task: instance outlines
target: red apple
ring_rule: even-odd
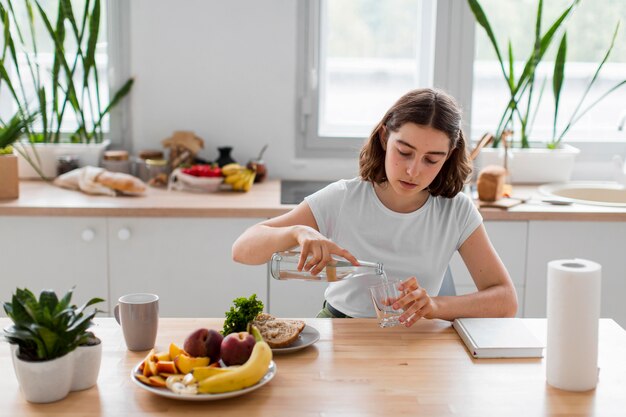
[[[202,357],[206,356],[206,342],[208,338],[209,334],[209,330],[205,328],[200,328],[189,334],[185,340],[183,349],[192,357]]]
[[[238,333],[231,333],[224,338],[221,344],[221,359],[227,366],[236,365],[241,365],[247,361],[251,354],[256,341],[254,337],[247,332],[240,332]]]
[[[219,362],[221,355],[221,345],[224,338],[220,332],[209,328],[207,337],[205,341],[205,356],[209,357],[212,363]]]

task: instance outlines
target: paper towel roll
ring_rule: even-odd
[[[548,263],[547,284],[547,329],[546,368],[548,384],[560,389],[572,391],[583,391],[595,388],[598,380],[598,327],[600,314],[601,290],[601,265],[591,261],[579,259],[557,260]]]

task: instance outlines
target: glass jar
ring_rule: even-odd
[[[68,172],[78,168],[79,166],[79,157],[75,155],[61,155],[57,157],[57,175],[61,175]]]
[[[159,150],[151,150],[143,150],[139,152],[138,157],[135,162],[136,164],[136,170],[135,175],[143,181],[147,183],[150,179],[150,175],[148,165],[146,164],[146,160],[163,160],[164,158],[163,152]]]
[[[102,167],[109,171],[130,174],[130,170],[131,166],[128,156],[128,152],[124,150],[112,150],[110,151],[105,151],[103,156]]]
[[[273,278],[280,280],[298,279],[301,280],[333,282],[364,275],[370,275],[374,274],[383,276],[384,272],[382,263],[359,261],[360,266],[355,266],[346,260],[339,260],[335,259],[329,264],[317,275],[311,275],[309,271],[298,271],[297,268],[301,253],[296,251],[284,251],[275,253],[272,256],[270,267],[270,271]]]
[[[169,172],[166,159],[145,159],[145,165],[147,172],[147,184],[154,187],[166,187],[168,183],[168,176]]]

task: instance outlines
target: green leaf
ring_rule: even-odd
[[[567,46],[567,33],[565,32],[561,40],[556,57],[553,76],[553,92],[555,104],[554,107],[553,133],[552,137],[553,141],[556,137],[556,131],[558,116],[558,112],[560,100],[560,96],[564,79],[564,69],[566,60]]]
[[[248,323],[254,320],[254,318],[263,311],[263,302],[256,299],[256,294],[252,294],[249,298],[241,297],[234,299],[233,302],[234,306],[226,313],[226,320],[225,320],[222,333],[225,336],[231,333],[236,332],[246,331]]]
[[[100,1],[96,0],[93,7],[91,15],[89,19],[89,36],[87,42],[87,47],[84,62],[84,76],[83,85],[87,87],[89,73],[92,68],[96,71],[95,66],[95,56],[100,24]]]

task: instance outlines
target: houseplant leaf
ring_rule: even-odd
[[[559,46],[554,66],[553,81],[553,91],[555,103],[554,108],[554,113],[553,134],[552,138],[554,142],[556,135],[556,130],[561,89],[562,89],[564,77],[564,71],[567,49],[567,33],[564,33]]]

